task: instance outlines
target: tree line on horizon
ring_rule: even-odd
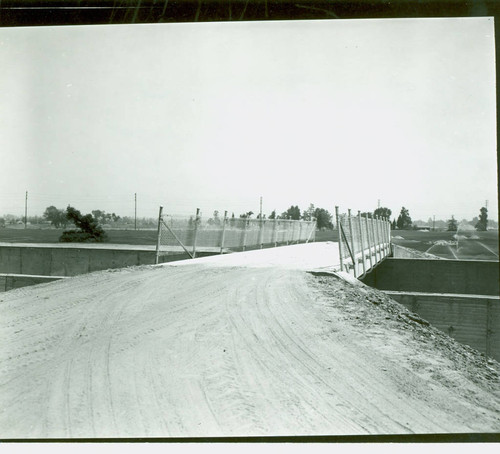
[[[265,213],[261,218],[266,219],[312,220],[316,219],[318,230],[334,229],[333,216],[328,210],[318,207],[311,203],[306,210],[301,210],[298,205],[292,205],[286,210],[279,214],[274,210],[266,217]],[[409,210],[403,206],[397,218],[393,218],[391,225],[392,230],[404,230],[434,227],[438,230],[456,231],[459,224],[453,215],[447,221],[429,219],[425,221],[412,221]],[[75,225],[74,217],[68,216],[68,209],[59,209],[54,206],[48,206],[42,216],[32,216],[27,219],[29,223],[34,224],[48,223],[56,228],[65,228],[69,225]],[[95,225],[130,226],[134,224],[136,220],[132,217],[120,216],[114,213],[107,213],[102,210],[94,210],[89,214],[84,216],[91,216]],[[467,223],[479,231],[486,231],[489,223],[494,229],[498,227],[497,222],[488,220],[488,211],[486,207],[481,207],[479,215],[471,220],[462,220],[461,223]],[[360,214],[365,217],[373,217],[377,216],[390,220],[393,211],[386,207],[378,207],[372,212],[364,212]],[[0,217],[0,227],[15,224],[25,224],[21,217],[12,215],[5,215]],[[143,228],[147,227],[151,228],[156,225],[158,219],[150,218],[140,218],[137,225]],[[217,209],[208,221],[209,225],[220,224],[221,218]],[[239,219],[251,219],[254,214],[252,210],[239,215]],[[237,219],[233,212],[228,221]],[[255,218],[260,220],[260,213]],[[190,222],[194,222],[194,218],[190,218]]]

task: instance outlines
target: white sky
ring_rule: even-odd
[[[49,204],[64,209],[69,203],[84,212],[99,209],[125,216],[134,214],[134,193],[138,194],[138,216],[156,217],[160,203],[167,213],[193,213],[198,206],[207,217],[215,210],[239,213],[259,210],[259,196],[263,197],[264,214],[283,211],[293,204],[305,210],[310,202],[334,212],[334,207],[372,212],[379,199],[397,215],[403,205],[408,208],[413,219],[444,218],[471,219],[489,199],[489,218],[497,218],[497,194],[494,26],[492,17],[457,19],[400,19],[90,26],[14,28],[0,28],[0,214],[24,214],[24,193],[29,190],[28,215],[42,214]]]

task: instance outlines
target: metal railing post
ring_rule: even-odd
[[[365,227],[367,238],[367,242],[369,254],[370,268],[370,269],[373,268],[373,261],[371,245],[371,241],[369,233],[368,220],[367,214],[364,218],[365,218]]]
[[[223,250],[225,238],[225,233],[227,221],[227,209],[224,214],[223,224],[222,231],[221,239],[220,254],[223,254]]]
[[[358,209],[358,221],[360,237],[360,241],[362,254],[362,261],[363,275],[367,274],[366,273],[365,252],[365,247],[363,239],[363,233],[361,217],[360,211]]]
[[[384,257],[388,256],[387,255],[387,243],[386,239],[385,222],[384,217],[380,217],[380,227],[382,234],[383,241],[384,247]]]
[[[344,272],[343,259],[343,254],[342,233],[342,228],[340,222],[339,211],[339,207],[335,205],[335,211],[337,227],[338,231],[339,243],[339,248],[340,266],[340,270]]]
[[[275,216],[273,230],[273,237],[274,247],[277,247],[277,226],[278,220]]]
[[[370,216],[371,222],[371,226],[372,234],[374,249],[375,265],[378,263],[379,259],[379,253],[377,249],[377,238],[375,228],[375,217],[372,213]]]
[[[259,239],[259,241],[258,239],[260,245],[260,249],[264,248],[263,247],[263,220],[261,216],[260,221]]]
[[[196,256],[196,248],[197,236],[199,220],[200,209],[198,208],[197,207],[196,214],[196,215],[194,227],[193,248],[192,254],[192,258],[195,258]]]
[[[307,243],[310,241],[314,242],[315,238],[316,222],[316,220],[312,221],[311,220],[308,224],[310,228],[311,229],[307,238],[305,242]]]
[[[242,250],[245,251],[246,249],[247,230],[247,224],[248,220],[246,216],[245,218],[243,218],[244,223],[243,240]]]
[[[380,261],[383,257],[382,254],[381,240],[381,237],[379,229],[379,216],[375,216],[375,226],[377,239],[377,243],[379,248],[379,257]]]
[[[351,246],[353,265],[354,273],[354,277],[357,277],[356,263],[357,261],[355,245],[353,231],[352,220],[351,213],[351,209],[348,209],[348,219],[349,231],[351,239]]]
[[[384,235],[386,246],[386,257],[389,253],[389,239],[387,227],[388,222],[386,217],[384,217],[383,220],[383,227]]]
[[[389,216],[387,219],[387,223],[386,227],[388,243],[388,250],[389,256],[392,252],[391,241],[391,228],[390,230],[391,224]]]
[[[156,249],[155,260],[155,264],[159,264],[159,252],[161,241],[161,228],[162,216],[163,208],[161,205],[159,208],[158,226],[157,229],[157,240]]]

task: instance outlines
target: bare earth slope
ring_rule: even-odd
[[[200,262],[187,266],[142,267],[96,273],[3,293],[0,298],[0,438],[91,437],[127,437],[378,434],[468,432],[500,432],[500,393],[499,364],[450,339],[378,291],[330,277],[282,267],[220,267]]]

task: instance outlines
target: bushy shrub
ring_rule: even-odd
[[[69,205],[66,211],[66,218],[81,230],[72,230],[64,231],[59,239],[60,242],[104,242],[108,240],[108,238],[105,232],[91,214],[83,215],[79,211]]]

